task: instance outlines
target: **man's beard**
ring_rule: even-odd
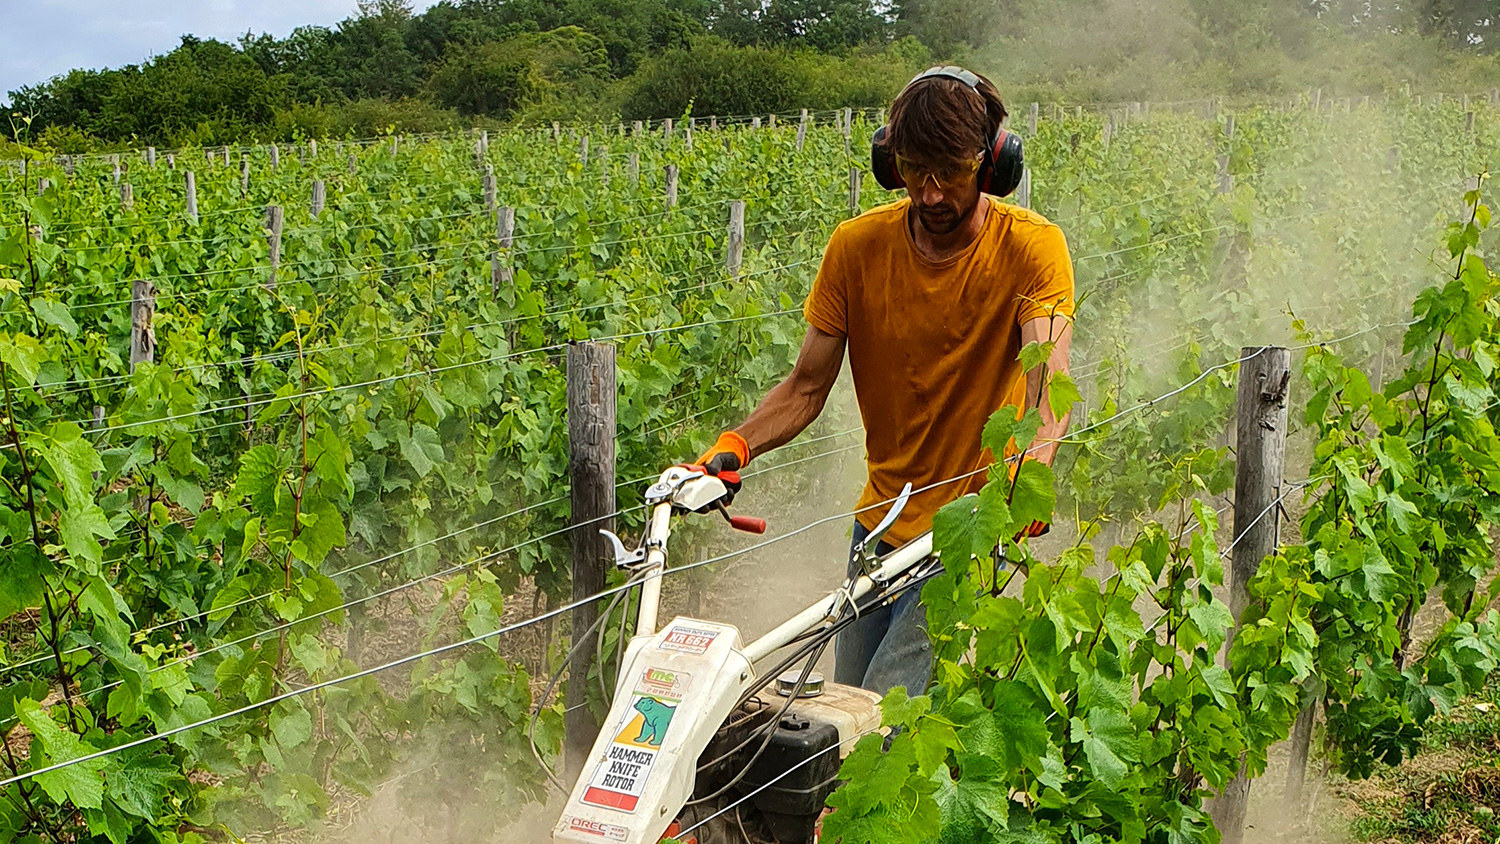
[[[965,224],[977,208],[979,203],[975,202],[966,211],[949,204],[943,203],[930,207],[916,206],[915,210],[920,224],[931,235],[941,236],[952,234]]]

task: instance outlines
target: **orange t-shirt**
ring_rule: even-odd
[[[909,481],[915,490],[971,471],[994,459],[980,444],[982,427],[994,411],[1008,404],[1023,405],[1025,379],[1018,359],[1022,323],[1050,314],[1072,316],[1075,307],[1073,269],[1062,229],[1034,212],[985,197],[992,204],[980,234],[963,253],[936,264],[917,250],[906,221],[909,199],[883,205],[837,226],[803,312],[809,324],[827,333],[846,337],[850,364],[867,439],[868,482],[858,505],[863,508],[894,498]],[[945,504],[984,485],[984,472],[915,494],[885,539],[899,545],[928,530],[934,513]],[[860,523],[873,528],[889,508],[884,506],[859,514]]]

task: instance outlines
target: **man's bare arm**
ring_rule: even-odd
[[[1071,317],[1056,316],[1032,319],[1021,326],[1021,342],[1023,347],[1033,342],[1051,342],[1055,344],[1046,365],[1026,373],[1025,410],[1036,406],[1040,411],[1043,422],[1029,456],[1050,465],[1055,457],[1059,440],[1066,434],[1070,413],[1058,420],[1050,407],[1050,383],[1043,384],[1043,374],[1049,379],[1055,372],[1068,373],[1072,326]]]
[[[747,442],[751,455],[760,455],[792,440],[817,418],[821,412],[842,365],[846,341],[844,337],[827,333],[810,325],[791,375],[768,392],[760,404],[736,430]]]

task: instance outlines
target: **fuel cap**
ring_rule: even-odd
[[[790,697],[796,688],[802,673],[802,668],[787,671],[778,677],[776,683],[778,695],[782,697]],[[813,671],[808,673],[807,679],[802,686],[799,698],[814,698],[822,695],[824,690],[824,678],[820,672]]]

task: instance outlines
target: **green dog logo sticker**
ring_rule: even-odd
[[[652,697],[642,695],[633,706],[644,717],[640,733],[633,741],[638,744],[646,744],[653,747],[660,747],[677,708]]]

